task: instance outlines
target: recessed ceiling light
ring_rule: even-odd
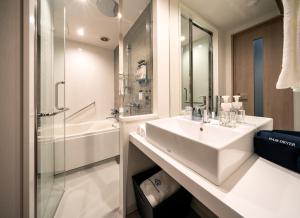
[[[86,0],[79,0],[80,2],[85,3],[88,1]]]
[[[100,40],[104,42],[108,42],[110,39],[107,37],[103,36],[99,38],[101,39]]]
[[[181,36],[180,38],[181,42],[185,41],[185,36]]]
[[[117,16],[120,20],[122,18],[122,14],[119,12]]]
[[[31,15],[29,18],[29,20],[30,24],[34,24],[35,20],[34,16]]]
[[[77,31],[77,33],[79,36],[83,36],[84,34],[84,29],[82,28],[78,28]]]

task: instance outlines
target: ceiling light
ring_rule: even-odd
[[[88,1],[86,0],[79,0],[80,2],[85,3]]]
[[[120,20],[122,18],[122,14],[119,12],[117,16]]]
[[[181,42],[185,41],[185,36],[181,36],[180,38]]]
[[[35,20],[34,16],[31,15],[29,18],[29,20],[30,24],[34,24]]]
[[[79,28],[78,30],[77,28],[77,33],[79,36],[83,36],[84,34],[84,29],[83,28]]]
[[[103,36],[99,38],[101,39],[100,40],[104,42],[108,42],[110,39],[107,37]]]

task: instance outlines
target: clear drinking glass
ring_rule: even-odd
[[[222,126],[227,126],[229,122],[229,112],[221,111],[219,114],[219,124]]]
[[[230,119],[229,117],[230,121],[230,127],[236,128],[234,127],[236,127],[237,119],[236,112],[232,111],[234,112],[230,112]]]
[[[239,110],[238,113],[238,118],[239,122],[245,122],[245,110]]]

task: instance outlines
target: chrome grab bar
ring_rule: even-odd
[[[91,106],[96,104],[95,100],[94,102],[91,103],[84,107],[73,113],[65,118],[65,120],[69,119],[69,118],[74,116],[84,110]]]
[[[37,116],[40,117],[49,117],[54,116],[61,113],[65,112],[69,110],[69,108],[64,108],[64,109],[57,111],[49,113],[38,113]]]

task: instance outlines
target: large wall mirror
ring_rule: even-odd
[[[255,0],[251,1],[237,0],[233,2],[220,0],[172,0],[170,10],[170,94],[171,116],[176,116],[182,114],[186,106],[206,105],[212,113],[216,108],[214,100],[220,96],[226,95],[230,96],[239,95],[243,105],[246,115],[269,117],[274,119],[274,129],[292,130],[300,129],[300,114],[296,112],[300,101],[299,94],[291,89],[276,89],[276,84],[282,68],[283,46],[284,33],[283,28],[283,7],[281,1],[271,0]]]
[[[187,106],[193,107],[197,105],[202,106],[206,106],[212,109],[213,83],[213,72],[212,63],[213,59],[212,52],[212,41],[213,33],[197,24],[195,21],[188,17],[183,14],[182,13],[180,17],[181,21],[181,32],[180,36],[181,46],[181,103],[183,111]]]

